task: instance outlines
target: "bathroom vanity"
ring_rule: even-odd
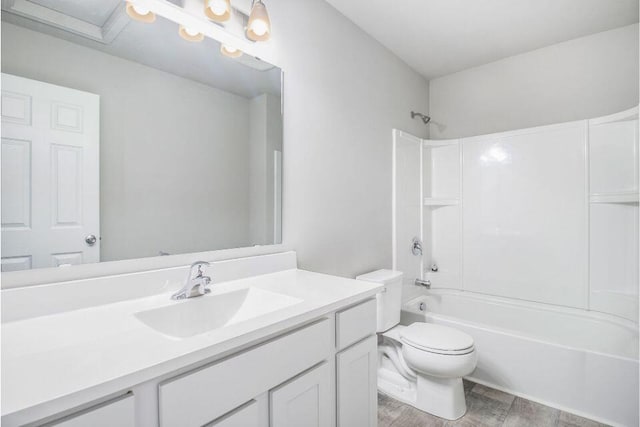
[[[181,286],[187,267],[182,267],[3,290],[2,357],[2,425],[7,426],[34,425],[80,426],[270,426],[376,426],[376,305],[374,297],[382,286],[297,269],[295,252],[273,254],[214,262],[206,271],[214,278],[209,295],[180,301],[170,300],[171,294]]]

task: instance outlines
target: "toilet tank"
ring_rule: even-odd
[[[356,280],[367,281],[382,284],[385,289],[376,295],[377,301],[377,332],[383,332],[397,325],[400,321],[402,297],[402,281],[403,273],[398,271],[383,269],[357,276]]]

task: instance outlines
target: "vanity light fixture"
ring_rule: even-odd
[[[126,1],[126,13],[133,19],[140,22],[149,23],[153,23],[156,19],[156,15],[148,9],[141,6],[134,5],[131,1]]]
[[[253,0],[252,8],[247,25],[246,34],[247,38],[253,41],[265,41],[269,40],[271,33],[271,26],[266,7],[262,1],[263,0]]]
[[[204,38],[204,34],[190,28],[183,26],[185,25],[180,25],[179,28],[179,35],[184,39],[191,42],[199,42],[203,40]]]
[[[229,20],[231,16],[231,5],[230,0],[206,0],[204,12],[207,18],[216,22],[225,22]]]
[[[237,58],[243,55],[243,53],[241,50],[229,45],[227,45],[221,44],[220,52],[225,56],[232,58]]]

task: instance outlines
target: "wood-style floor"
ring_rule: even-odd
[[[490,388],[477,384],[465,381],[465,388],[467,412],[463,417],[455,421],[445,420],[418,410],[384,395],[378,393],[378,427],[448,427],[452,426],[473,427],[603,427],[603,424],[574,415]]]

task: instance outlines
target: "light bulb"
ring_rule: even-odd
[[[230,0],[206,0],[205,3],[204,14],[210,19],[216,22],[224,22],[229,20],[231,16],[231,7]]]
[[[132,5],[134,11],[140,15],[147,15],[150,11],[149,9],[141,6],[136,5]]]
[[[204,35],[198,31],[192,28],[187,27],[183,25],[179,25],[179,35],[184,39],[191,42],[199,42],[204,40]]]
[[[261,0],[255,0],[253,4],[247,25],[246,34],[247,38],[253,41],[264,41],[269,40],[271,32],[271,26],[266,7]]]
[[[211,2],[210,1],[209,7],[213,13],[214,14],[218,16],[224,15],[225,14],[227,10],[227,6],[226,2],[219,0],[215,0]]]
[[[225,56],[232,58],[237,58],[243,55],[242,51],[232,46],[222,44],[221,47],[221,53]]]
[[[194,37],[198,35],[199,33],[198,31],[191,28],[185,27],[185,32],[190,36]]]
[[[126,1],[126,12],[131,18],[140,22],[151,23],[155,21],[156,15],[146,7],[140,5],[136,5],[129,1]]]
[[[262,36],[268,32],[268,25],[262,20],[258,19],[258,20],[253,21],[252,26],[251,24],[250,30],[254,32],[257,36]]]

